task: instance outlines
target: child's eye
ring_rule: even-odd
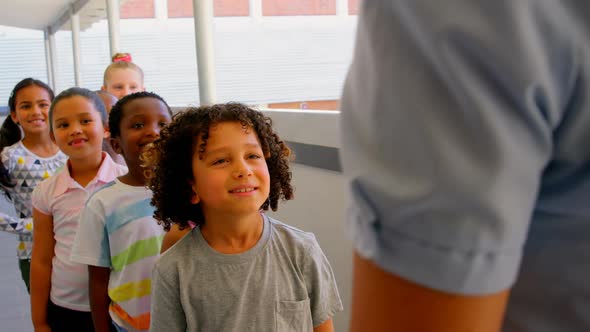
[[[66,123],[61,123],[57,125],[56,128],[65,128],[69,125]]]
[[[140,129],[144,127],[144,124],[142,123],[134,123],[132,126],[133,129]]]
[[[165,122],[160,122],[159,125],[160,127],[164,127],[169,123]]]
[[[92,120],[90,119],[84,119],[80,122],[83,124],[88,124],[92,122]]]
[[[256,154],[252,154],[248,155],[248,158],[251,159],[260,159],[261,157],[260,155]]]
[[[51,105],[47,103],[42,103],[41,102],[40,107],[45,108],[47,108]]]
[[[221,158],[223,159],[218,159],[215,161],[214,161],[213,165],[220,165],[228,161],[226,160],[228,159]]]

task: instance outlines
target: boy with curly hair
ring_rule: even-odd
[[[313,235],[282,223],[265,215],[262,211],[277,208],[279,199],[293,199],[293,192],[289,167],[290,150],[273,130],[271,120],[260,112],[241,104],[229,103],[190,109],[176,116],[170,126],[162,130],[161,137],[143,157],[153,170],[150,181],[156,217],[168,230],[172,223],[186,229],[193,221],[197,226],[162,255],[155,268],[153,278],[151,331],[290,331],[333,331],[332,317],[342,306],[331,267]]]

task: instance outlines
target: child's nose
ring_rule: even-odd
[[[152,136],[159,137],[161,127],[157,124],[151,124],[153,125],[146,126],[146,130],[145,132],[146,136]]]
[[[44,109],[40,106],[37,105],[33,107],[33,112],[36,114],[41,114],[43,110]]]
[[[234,176],[237,178],[241,178],[246,176],[250,176],[252,173],[251,169],[248,164],[244,161],[239,161],[238,163],[237,161],[234,171]]]
[[[76,135],[82,132],[81,127],[82,126],[75,124],[73,124],[69,126],[70,131],[70,135]]]

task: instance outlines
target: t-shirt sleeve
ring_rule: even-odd
[[[103,267],[111,267],[111,259],[108,235],[105,224],[106,217],[104,207],[102,203],[97,196],[91,196],[81,214],[79,225],[72,250],[70,260],[84,264]]]
[[[12,233],[22,233],[23,226],[22,219],[17,218],[17,216],[14,205],[4,190],[0,187],[0,231]],[[20,227],[21,232],[17,231]]]
[[[13,181],[13,174],[12,174],[15,166],[15,162],[11,155],[11,151],[10,147],[7,147],[2,150],[0,154],[0,158],[5,169],[8,173],[8,175]],[[14,187],[5,187],[2,189],[7,191],[6,192],[10,193],[11,196],[14,197],[15,193]]]
[[[50,197],[52,197],[52,193],[50,191],[51,186],[49,180],[45,180],[38,184],[33,191],[31,196],[32,204],[33,208],[34,208],[46,215],[52,215],[50,203]]]
[[[8,196],[4,189],[0,188],[0,231],[8,232],[13,233],[17,233],[16,229],[20,220],[17,216],[14,205],[11,200]]]
[[[321,249],[315,237],[311,234],[312,238],[305,257],[304,274],[308,295],[310,301],[313,324],[314,327],[319,326],[327,320],[333,317],[336,312],[343,310],[334,274],[328,260]]]
[[[186,318],[180,300],[180,288],[177,271],[169,271],[163,267],[171,267],[167,264],[163,266],[157,262],[152,275],[152,289],[150,331],[155,332],[185,332],[187,327]]]
[[[350,180],[351,200],[347,216],[356,251],[385,270],[430,288],[461,294],[487,294],[510,288],[516,277],[528,229],[540,187],[541,176],[552,155],[553,131],[559,126],[576,84],[576,51],[565,32],[557,27],[556,23],[567,23],[560,11],[550,9],[558,2],[520,1],[464,1],[454,6],[431,1],[364,1],[361,6],[354,59],[346,80],[341,104],[342,154],[344,172]]]
[[[0,209],[0,231],[16,234],[31,234],[33,230],[33,218],[17,218],[12,215],[9,210],[9,214],[4,213],[4,211]]]
[[[4,167],[10,172],[13,168],[14,170],[14,162],[13,158],[11,158],[9,151],[11,151],[7,148],[4,148],[0,154],[0,158]]]

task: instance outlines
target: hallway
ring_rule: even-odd
[[[6,233],[0,233],[0,331],[7,332],[26,332],[33,331],[30,315],[29,297],[24,284],[21,279],[16,254],[16,249],[17,243],[15,235]]]

